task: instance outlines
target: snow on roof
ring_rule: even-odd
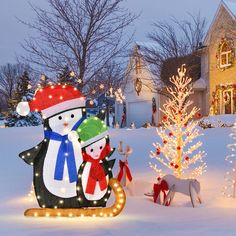
[[[201,78],[197,80],[193,83],[193,89],[198,90],[202,90],[206,89],[207,85],[206,86],[206,81],[202,78]]]
[[[218,127],[230,127],[236,124],[236,115],[234,114],[226,114],[224,115],[214,115],[206,117],[204,117],[201,119],[200,120],[201,123],[207,125],[207,124],[211,124],[211,127],[215,128]]]

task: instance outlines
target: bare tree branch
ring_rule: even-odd
[[[200,12],[196,16],[188,13],[189,18],[181,21],[180,21],[172,16],[170,23],[165,21],[157,22],[153,24],[153,31],[148,34],[148,37],[155,46],[156,47],[149,47],[145,48],[145,52],[143,55],[145,61],[150,64],[152,69],[152,73],[156,75],[158,79],[160,78],[166,84],[168,84],[168,79],[160,77],[164,74],[169,74],[162,71],[163,67],[163,64],[165,64],[165,69],[171,67],[179,65],[179,63],[173,63],[174,60],[180,60],[186,64],[191,64],[191,62],[185,61],[190,59],[193,61],[199,62],[199,60],[195,60],[194,58],[189,56],[193,54],[199,47],[203,40],[205,34],[206,24],[206,19],[201,17]],[[193,69],[189,68],[190,71],[194,71],[199,66],[192,65],[195,67]],[[172,68],[171,71],[176,71],[177,68]],[[167,66],[166,63],[168,62],[172,63]]]
[[[36,17],[32,23],[19,20],[28,26],[38,36],[32,36],[21,45],[28,52],[27,61],[41,67],[47,68],[48,71],[57,73],[63,70],[67,65],[76,74],[77,78],[83,81],[83,87],[90,81],[112,61],[118,60],[122,57],[127,56],[127,51],[132,39],[132,33],[128,35],[125,31],[138,16],[132,14],[127,10],[121,7],[123,0],[48,0],[50,10],[42,9],[32,5],[31,6],[35,13]]]

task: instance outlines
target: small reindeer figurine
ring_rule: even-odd
[[[190,197],[193,209],[195,207],[197,202],[199,202],[201,205],[202,201],[200,195],[200,183],[195,179],[179,179],[172,175],[167,175],[161,178],[167,182],[169,187],[169,191],[167,195],[165,201],[164,199],[163,205],[167,205],[166,204],[169,200],[169,203],[170,205],[174,197],[174,194],[177,192],[181,193]]]
[[[131,181],[132,183],[132,177],[131,172],[128,165],[128,157],[131,153],[132,155],[133,149],[129,146],[127,145],[124,151],[123,147],[123,143],[121,140],[119,143],[118,149],[117,149],[119,154],[123,156],[123,161],[121,160],[119,161],[119,165],[120,169],[117,178],[120,182],[122,186],[127,187],[127,186]]]
[[[153,197],[154,201],[155,202],[162,205],[167,206],[171,205],[172,201],[176,192],[181,193],[190,197],[190,198],[193,208],[196,206],[197,202],[202,203],[202,201],[200,195],[200,183],[195,179],[181,179],[177,178],[173,175],[168,174],[170,175],[167,175],[162,178],[158,178],[158,183],[154,184],[153,189],[153,193],[151,194],[144,194],[147,196]]]

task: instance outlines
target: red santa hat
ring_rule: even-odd
[[[35,111],[36,112],[42,112],[44,117],[48,117],[66,110],[85,106],[85,98],[81,92],[76,88],[70,85],[52,85],[42,88],[38,89],[35,94],[33,100],[26,102],[20,102],[17,106],[16,111],[22,116],[27,116],[31,112]]]

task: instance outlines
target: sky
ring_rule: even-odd
[[[135,23],[134,27],[136,28],[134,40],[139,41],[148,41],[147,37],[147,33],[151,31],[151,24],[156,21],[163,20],[168,21],[172,15],[178,19],[184,19],[186,16],[186,12],[192,13],[194,14],[200,11],[201,15],[206,17],[208,24],[210,24],[221,0],[126,0],[123,5],[136,14],[141,13],[140,17]],[[0,65],[3,65],[7,63],[12,63],[16,62],[16,56],[21,55],[25,53],[20,44],[24,42],[30,34],[29,30],[26,26],[19,22],[17,18],[28,21],[32,21],[34,17],[34,14],[28,2],[47,9],[47,0],[0,0],[0,33],[1,31],[0,40]]]

